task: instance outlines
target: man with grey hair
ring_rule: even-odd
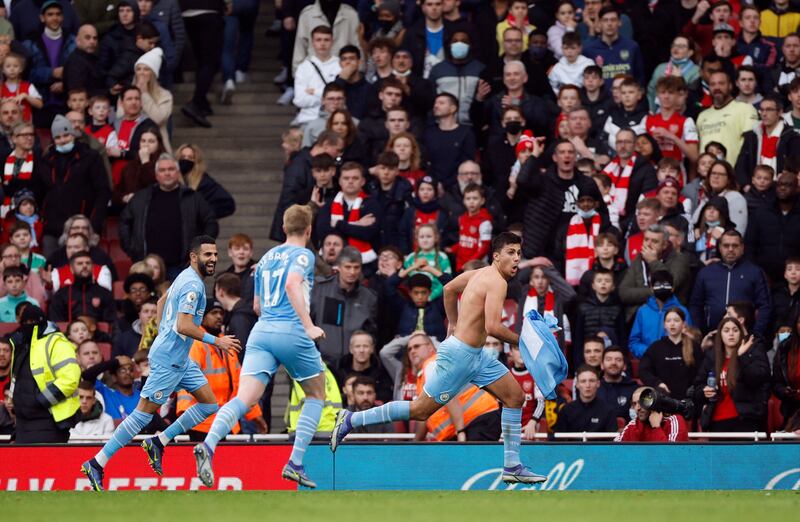
[[[603,172],[614,180],[625,180],[628,188],[623,192],[621,187],[617,187],[616,198],[613,204],[616,206],[623,223],[623,231],[631,219],[635,219],[636,207],[640,196],[658,187],[658,180],[655,168],[649,160],[636,154],[635,149],[636,132],[627,126],[618,130],[613,137],[613,146],[616,152],[616,157],[604,167]]]
[[[377,294],[372,290],[360,285],[362,265],[361,253],[356,247],[346,246],[342,250],[336,262],[337,270],[332,276],[317,282],[312,289],[310,312],[312,321],[325,331],[325,337],[318,342],[319,349],[323,357],[331,367],[337,367],[342,357],[348,353],[350,338],[357,330],[363,330],[373,335],[377,334]]]
[[[45,256],[52,254],[58,247],[57,241],[63,230],[64,222],[70,217],[76,214],[84,214],[90,219],[94,230],[102,230],[111,194],[110,184],[100,155],[84,144],[76,140],[76,133],[68,119],[61,115],[57,115],[52,122],[51,129],[53,144],[42,159],[44,167],[33,185],[40,187],[42,202],[42,216],[44,223],[42,249]]]
[[[440,200],[441,206],[452,216],[461,216],[466,210],[463,203],[463,190],[471,183],[483,186],[485,193],[485,202],[484,206],[491,214],[494,228],[501,230],[505,228],[505,215],[494,188],[483,184],[483,178],[480,165],[472,160],[465,160],[458,167],[456,179],[456,183],[449,186]],[[448,231],[439,231],[446,235]],[[449,237],[443,239],[453,239]]]
[[[674,250],[669,241],[669,235],[664,225],[656,224],[650,226],[645,230],[641,250],[633,260],[619,285],[619,295],[622,302],[626,307],[626,320],[630,321],[640,306],[647,302],[652,293],[650,286],[652,274],[658,271],[667,271],[672,275],[674,293],[681,303],[687,303],[690,290],[690,279],[689,259],[686,254]]]
[[[529,78],[525,65],[521,61],[513,60],[505,63],[503,70],[503,87],[493,96],[489,97],[491,89],[488,83],[484,82],[479,84],[475,99],[470,110],[470,116],[475,128],[481,128],[488,123],[490,135],[503,135],[502,116],[505,109],[511,106],[516,106],[521,109],[528,128],[537,136],[543,136],[550,132],[558,110],[552,101],[528,94],[524,87]]]
[[[172,280],[184,266],[188,255],[190,242],[195,236],[206,235],[216,238],[220,229],[211,208],[200,194],[183,185],[177,161],[171,154],[162,153],[156,162],[155,169],[156,184],[136,192],[122,212],[120,219],[120,237],[123,249],[135,261],[141,260],[147,255],[153,253],[160,255],[164,260],[167,267],[167,279]]]

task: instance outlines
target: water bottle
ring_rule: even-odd
[[[717,388],[717,380],[713,371],[708,373],[707,382],[707,386],[714,389],[715,391]],[[708,402],[712,402],[716,401],[716,396],[710,398]]]

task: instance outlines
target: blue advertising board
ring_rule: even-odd
[[[603,443],[577,444],[531,444],[522,446],[522,461],[534,471],[549,476],[545,483],[531,487],[507,486],[500,481],[503,453],[502,444],[343,444],[333,456],[327,447],[313,445],[306,456],[306,467],[321,489],[353,490],[471,490],[518,489],[547,490],[687,490],[800,489],[800,443],[737,444],[607,444]]]

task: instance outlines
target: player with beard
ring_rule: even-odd
[[[331,437],[331,450],[335,452],[338,446],[353,429],[374,424],[413,419],[422,422],[448,403],[469,383],[486,390],[499,399],[503,406],[501,421],[504,444],[504,464],[502,480],[507,483],[536,483],[545,481],[546,477],[534,473],[520,463],[521,425],[522,406],[525,400],[523,391],[506,366],[482,349],[488,334],[511,345],[519,345],[519,335],[502,325],[501,318],[508,282],[516,273],[521,256],[521,239],[513,233],[503,232],[493,239],[491,247],[492,265],[463,273],[445,286],[444,295],[450,335],[438,348],[435,361],[426,367],[424,393],[412,401],[393,401],[381,406],[358,412],[340,410]],[[458,406],[460,401],[454,401],[447,407],[460,441],[464,428],[463,412]]]
[[[165,294],[158,301],[159,332],[148,354],[151,372],[140,394],[140,400],[136,408],[117,428],[112,437],[95,457],[83,463],[81,470],[88,478],[93,489],[100,492],[103,488],[103,469],[111,457],[124,446],[150,422],[153,416],[175,390],[184,389],[191,393],[198,401],[163,432],[142,442],[142,446],[148,456],[151,467],[160,476],[163,471],[162,464],[165,445],[176,436],[189,430],[217,411],[218,407],[215,396],[205,376],[196,363],[190,360],[189,351],[194,339],[235,353],[241,350],[240,342],[233,336],[217,337],[202,330],[200,326],[206,307],[205,287],[203,279],[214,274],[218,258],[218,254],[214,239],[208,236],[198,236],[192,240],[190,248],[190,266],[182,271]]]

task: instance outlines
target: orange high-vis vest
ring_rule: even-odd
[[[463,420],[465,428],[477,417],[499,409],[498,401],[489,393],[471,384],[463,389],[454,399],[459,401],[463,410]],[[433,436],[436,441],[444,441],[454,439],[456,435],[456,431],[446,407],[442,407],[427,419],[426,426],[429,434]],[[437,356],[433,355],[424,362],[417,383],[417,392],[418,396],[422,394],[425,380],[425,368],[434,361]]]
[[[241,366],[236,356],[214,346],[195,340],[191,347],[189,355],[192,360],[197,363],[205,375],[220,407],[227,403],[237,395]],[[182,413],[198,401],[186,390],[181,390],[178,394],[178,399],[176,409],[178,414]],[[193,430],[208,433],[216,415],[211,415],[200,424],[194,427]],[[257,403],[246,415],[246,419],[253,419],[262,414],[260,407]],[[230,433],[237,434],[240,430],[238,421]]]

